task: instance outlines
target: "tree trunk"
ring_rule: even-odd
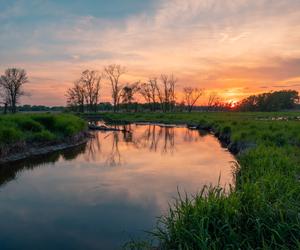
[[[117,109],[117,105],[115,101],[113,107],[113,112],[116,113]]]
[[[7,114],[7,105],[8,107],[7,103],[5,103],[4,110],[4,114]]]

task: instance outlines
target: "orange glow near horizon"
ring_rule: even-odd
[[[230,105],[230,109],[231,108],[233,109],[237,107],[238,101],[229,100],[231,101],[229,101]]]
[[[104,66],[112,63],[121,64],[127,68],[127,73],[121,79],[122,84],[139,80],[144,81],[151,77],[163,74],[174,74],[178,79],[177,89],[179,102],[181,101],[183,88],[188,86],[204,89],[206,94],[200,99],[198,104],[206,104],[210,94],[216,92],[223,102],[238,101],[250,95],[283,89],[294,89],[300,92],[300,2],[293,0],[261,1],[239,0],[232,1],[200,0],[160,0],[152,2],[152,9],[145,8],[118,18],[114,16],[98,16],[91,13],[72,13],[71,9],[67,8],[60,12],[56,11],[62,6],[48,6],[40,5],[38,9],[49,15],[56,13],[55,17],[49,21],[35,22],[34,30],[30,24],[21,29],[15,24],[19,19],[34,18],[35,8],[28,9],[24,6],[13,6],[5,13],[0,11],[0,19],[4,24],[0,31],[7,36],[0,37],[0,46],[4,46],[0,53],[0,74],[8,67],[18,67],[26,69],[30,81],[24,90],[29,94],[22,98],[21,104],[66,105],[65,92],[85,69],[102,71]],[[102,89],[101,102],[111,101],[110,84],[104,79]],[[43,16],[38,13],[36,18]],[[11,27],[8,33],[6,27]],[[104,3],[103,8],[107,7]]]

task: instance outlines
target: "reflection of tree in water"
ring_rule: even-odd
[[[121,155],[119,149],[119,133],[117,132],[113,132],[113,137],[111,150],[106,159],[106,163],[108,166],[112,166],[112,167],[121,165]]]
[[[133,141],[133,130],[131,124],[127,125],[123,125],[122,127],[123,141],[127,143],[128,145],[128,143],[132,143]]]
[[[148,147],[150,151],[152,151],[156,152],[157,150],[158,144],[160,140],[161,136],[160,136],[157,136],[157,126],[151,126],[149,125],[145,132],[145,140],[146,146],[148,143]],[[163,133],[161,132],[162,128],[160,127],[159,127],[160,132],[159,133],[160,135]]]
[[[156,152],[157,150],[158,143],[161,137],[158,137],[157,134],[157,128],[159,128],[160,127],[148,125],[150,126],[144,126],[146,127],[143,133],[139,136],[135,136],[133,140],[132,141],[133,146],[139,149],[144,148],[148,148],[150,152],[151,151],[152,151]]]
[[[97,161],[97,156],[102,158],[106,166],[119,166],[123,163],[123,159],[126,158],[126,152],[120,151],[119,143],[124,143],[129,146],[139,149],[147,149],[151,152],[160,152],[163,154],[173,154],[176,149],[176,145],[175,136],[177,135],[175,127],[167,127],[155,125],[134,125],[136,128],[131,125],[115,125],[116,128],[122,129],[122,131],[100,132],[95,133],[95,137],[88,143],[87,148],[86,160]],[[189,129],[185,129],[182,135],[184,141],[188,142],[197,141],[199,137],[200,133]],[[142,132],[139,131],[141,127]],[[106,150],[109,150],[108,154]]]
[[[70,161],[74,159],[79,155],[85,152],[86,144],[84,144],[79,146],[61,151],[59,151],[40,156],[30,157],[30,158],[13,163],[5,164],[0,165],[0,186],[4,185],[9,182],[16,179],[21,172],[25,170],[32,170],[38,167],[42,167],[47,164],[51,164],[53,165],[62,157],[65,161]]]
[[[135,131],[132,125],[122,125],[123,132],[112,131],[114,132],[96,132],[95,137],[89,140],[88,143],[80,146],[46,155],[35,157],[8,165],[0,166],[0,186],[8,182],[17,178],[18,174],[24,170],[30,170],[37,167],[41,167],[46,164],[53,164],[58,161],[61,156],[64,160],[69,161],[74,159],[79,155],[85,153],[83,158],[87,161],[96,161],[98,156],[104,157],[104,161],[107,166],[118,166],[122,164],[122,159],[127,155],[122,155],[119,146],[120,142],[123,142],[127,145],[132,146],[138,149],[147,149],[151,152],[160,152],[164,154],[169,153],[173,153],[176,148],[175,143],[176,129],[173,127],[165,127],[154,125],[143,125],[143,130],[141,134],[138,133],[138,129]],[[183,135],[183,140],[189,142],[196,141],[199,136],[203,136],[202,132],[186,129]],[[108,154],[104,154],[102,151],[103,146],[111,146]],[[107,143],[104,141],[109,140]]]
[[[89,140],[86,147],[86,155],[85,153],[84,158],[88,163],[91,160],[95,161],[98,154],[101,154],[101,146],[100,139],[99,137],[101,132],[97,133],[94,133],[94,137]]]
[[[134,138],[132,142],[133,142],[134,146],[138,148],[146,148],[151,152],[156,152],[159,150],[163,153],[173,153],[175,148],[175,128],[173,127],[165,127],[154,125],[148,125],[144,132],[139,136]]]
[[[191,129],[185,129],[185,132],[183,136],[183,140],[186,142],[196,142],[200,139],[199,138],[204,136],[199,130]]]
[[[121,156],[119,148],[120,135],[123,134],[123,138],[122,136],[123,141],[129,140],[130,136],[125,135],[125,132],[111,131],[113,132],[99,132],[95,133],[95,137],[90,140],[87,145],[87,149],[84,158],[87,161],[97,161],[97,157],[101,157],[104,159],[105,165],[110,166],[117,166],[121,165]],[[109,146],[111,143],[111,148],[108,154],[105,154],[102,150],[103,146]],[[106,135],[104,137],[100,136],[102,135]],[[110,140],[107,143],[106,140]]]
[[[164,132],[164,143],[162,151],[164,153],[168,153],[168,152],[172,153],[174,152],[175,144],[175,132],[174,128],[165,127]]]
[[[144,149],[146,148],[150,151],[156,152],[159,150],[163,153],[173,153],[175,148],[175,129],[172,127],[164,127],[153,125],[143,126],[144,130],[140,136],[132,127],[132,125],[123,125],[116,128],[122,128],[122,131],[102,132],[97,132],[94,138],[90,140],[87,146],[87,152],[84,158],[88,161],[90,160],[95,161],[97,160],[97,156],[103,158],[105,165],[111,167],[116,166],[120,166],[123,161],[123,156],[120,150],[119,145],[121,142],[138,149]],[[110,152],[105,153],[100,149],[107,145],[111,144]],[[110,140],[107,143],[104,141],[108,139]]]

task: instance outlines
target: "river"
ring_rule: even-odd
[[[213,135],[183,127],[154,125],[146,125],[133,124],[126,127],[127,132],[93,132],[94,136],[86,145],[9,165],[0,169],[0,249],[100,249],[120,249],[127,240],[145,238],[145,230],[151,230],[155,225],[156,217],[166,213],[169,205],[177,195],[178,190],[183,193],[194,194],[205,185],[221,183],[220,185],[228,187],[232,182],[232,168],[234,157],[219,142]]]

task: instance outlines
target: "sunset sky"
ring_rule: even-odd
[[[20,67],[27,70],[30,81],[25,88],[28,95],[22,99],[22,104],[65,105],[65,92],[84,69],[102,70],[104,65],[115,63],[121,64],[127,67],[128,72],[122,81],[145,80],[149,77],[163,73],[173,73],[179,79],[178,86],[179,91],[185,86],[195,86],[205,89],[207,94],[212,91],[218,92],[224,100],[237,100],[251,94],[273,90],[288,89],[300,90],[300,0],[108,0],[0,0],[0,67],[1,75],[7,67]],[[102,101],[110,100],[109,86],[104,80],[103,87]]]

